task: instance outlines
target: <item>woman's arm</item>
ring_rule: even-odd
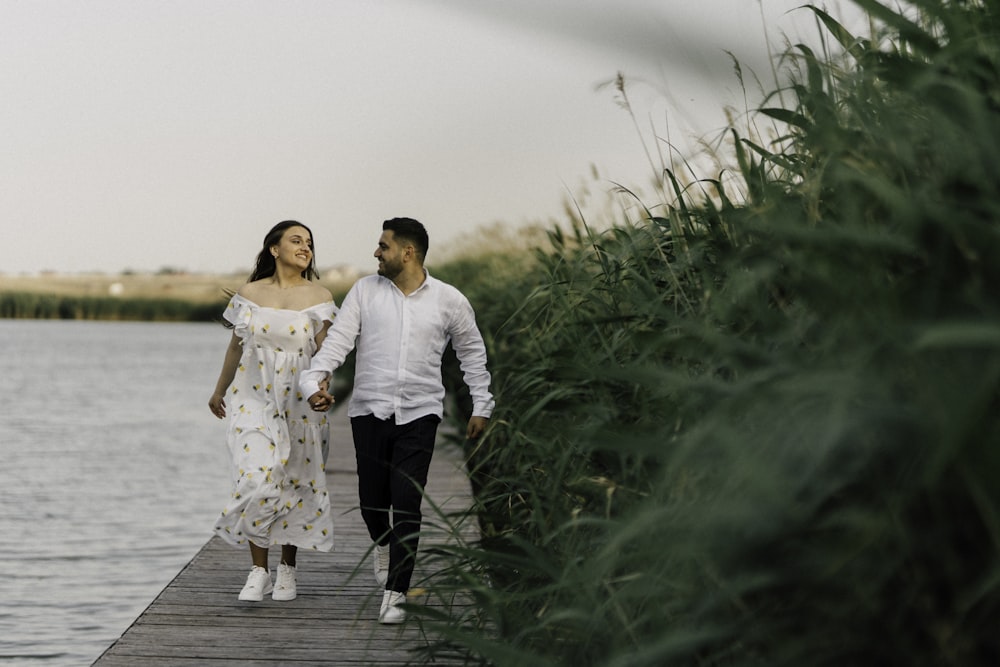
[[[332,323],[324,319],[322,328],[315,336],[316,349],[318,350],[321,346],[326,337],[328,331]]]
[[[220,420],[226,416],[224,396],[227,389],[234,379],[237,368],[242,355],[242,346],[240,337],[234,333],[231,338],[225,354],[224,363],[213,394],[209,401],[209,407],[211,411]]]
[[[315,336],[316,347],[317,351],[321,346],[326,337],[327,332],[331,325],[330,321],[324,321],[323,326],[319,333]],[[319,387],[322,391],[329,392],[331,380],[329,376],[319,381]]]

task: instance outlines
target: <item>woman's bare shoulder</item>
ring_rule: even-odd
[[[310,283],[309,290],[310,300],[313,300],[316,304],[325,303],[333,300],[332,294],[328,288],[318,283]]]
[[[254,300],[254,296],[259,295],[263,288],[263,280],[258,280],[256,281],[248,282],[241,286],[237,291],[238,294],[251,300]]]

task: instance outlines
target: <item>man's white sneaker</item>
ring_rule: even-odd
[[[386,590],[384,594],[379,617],[380,624],[400,624],[404,622],[406,618],[406,611],[399,606],[405,602],[405,593]]]
[[[269,572],[267,569],[258,566],[254,566],[249,574],[245,585],[239,595],[238,599],[244,601],[259,601],[263,600],[264,595],[271,592],[273,587]]]
[[[384,586],[388,578],[388,574],[390,559],[390,545],[381,546],[376,544],[373,549],[374,571],[376,580],[380,586]]]
[[[276,601],[287,601],[294,600],[297,594],[296,585],[296,572],[295,567],[280,562],[277,567],[272,599]]]

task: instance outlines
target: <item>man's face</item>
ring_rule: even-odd
[[[378,261],[378,274],[388,278],[392,280],[402,272],[403,268],[403,248],[394,240],[394,233],[390,230],[384,230],[381,235],[378,242],[378,246],[374,254],[375,257]]]

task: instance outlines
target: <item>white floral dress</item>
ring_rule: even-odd
[[[325,462],[328,451],[329,426],[326,413],[313,412],[298,386],[299,374],[316,351],[315,336],[326,320],[331,322],[337,309],[333,301],[298,311],[262,307],[237,294],[230,300],[224,315],[242,340],[243,351],[240,363],[225,398],[229,418],[227,436],[233,467],[233,492],[215,525],[215,533],[233,545],[248,546],[248,540],[261,547],[287,544],[326,552],[333,548],[333,523],[326,484]]]

